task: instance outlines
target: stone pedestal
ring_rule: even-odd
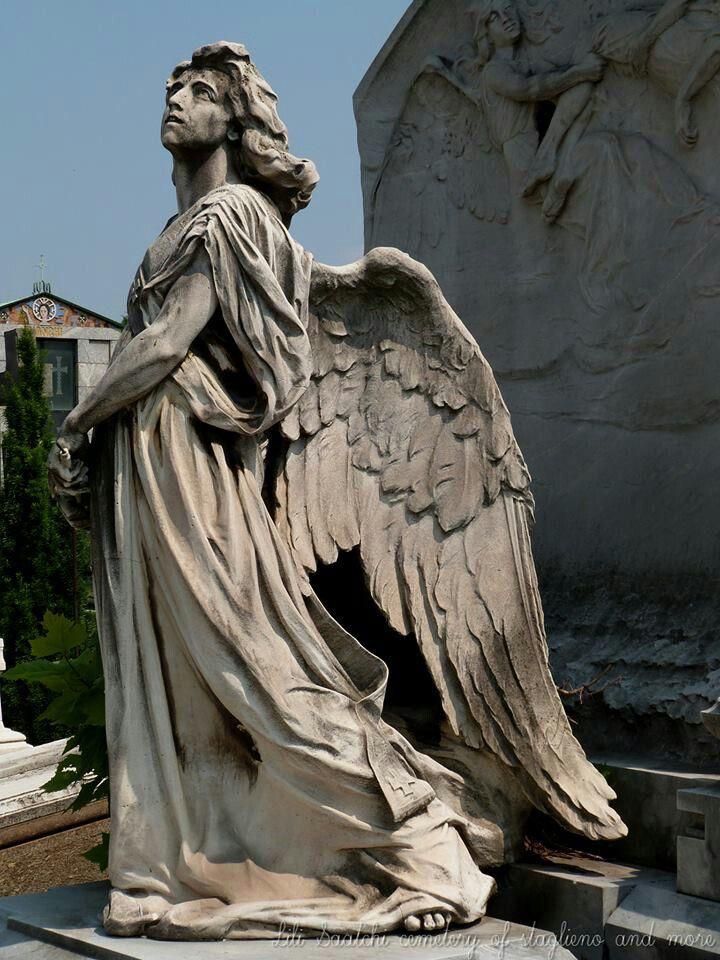
[[[677,888],[680,893],[720,902],[720,787],[707,787],[677,791],[677,809],[695,816],[686,829],[686,835],[677,837]]]
[[[491,919],[467,928],[453,930],[438,936],[380,936],[362,939],[343,939],[229,941],[208,943],[171,943],[140,939],[118,939],[107,936],[97,924],[107,896],[107,884],[97,883],[57,889],[43,894],[0,899],[0,956],[21,960],[59,960],[75,956],[131,960],[262,960],[277,955],[312,960],[359,956],[369,960],[466,960],[482,957],[487,960],[572,960],[572,955],[560,946],[552,934]]]

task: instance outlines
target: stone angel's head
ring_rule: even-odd
[[[516,0],[479,0],[472,8],[475,24],[475,33],[474,37],[480,59],[485,63],[491,59],[495,49],[514,46],[522,38],[523,26]]]
[[[221,41],[196,49],[191,60],[178,63],[167,83],[166,107],[163,115],[161,137],[163,145],[172,153],[212,149],[227,141],[236,172],[242,181],[252,183],[271,197],[286,220],[308,205],[319,178],[314,164],[310,160],[296,158],[288,151],[288,133],[277,112],[277,96],[254,65],[246,48],[240,44]]]

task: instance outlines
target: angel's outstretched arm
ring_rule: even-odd
[[[562,70],[554,70],[527,76],[511,64],[494,60],[488,70],[488,83],[497,93],[510,99],[522,102],[533,102],[543,100],[552,100],[573,87],[586,82],[595,83],[602,78],[604,65],[601,59],[593,55],[581,63]]]
[[[218,305],[209,260],[204,251],[169,290],[161,311],[154,323],[132,339],[111,365],[92,392],[68,415],[60,433],[85,434],[96,425],[144,396],[165,379],[184,359],[192,343],[213,315]]]
[[[643,42],[648,50],[659,40],[661,36],[683,17],[687,10],[689,0],[666,0],[651,21],[649,27],[643,32]]]

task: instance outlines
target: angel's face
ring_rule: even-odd
[[[229,80],[223,73],[209,69],[187,69],[167,88],[166,105],[162,120],[161,139],[164,146],[172,153],[202,149],[214,149],[227,139],[232,119],[228,99]]]
[[[512,46],[521,38],[522,27],[515,3],[510,0],[497,0],[492,5],[487,20],[487,28],[490,41],[496,47]]]

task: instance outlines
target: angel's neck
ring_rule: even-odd
[[[517,58],[518,52],[518,48],[517,44],[505,47],[497,47],[495,53],[495,58],[504,61],[513,61]]]
[[[239,181],[233,167],[226,144],[222,145],[211,151],[194,150],[174,155],[173,166],[173,182],[175,186],[179,213],[183,213],[213,190],[229,183],[238,183]]]

